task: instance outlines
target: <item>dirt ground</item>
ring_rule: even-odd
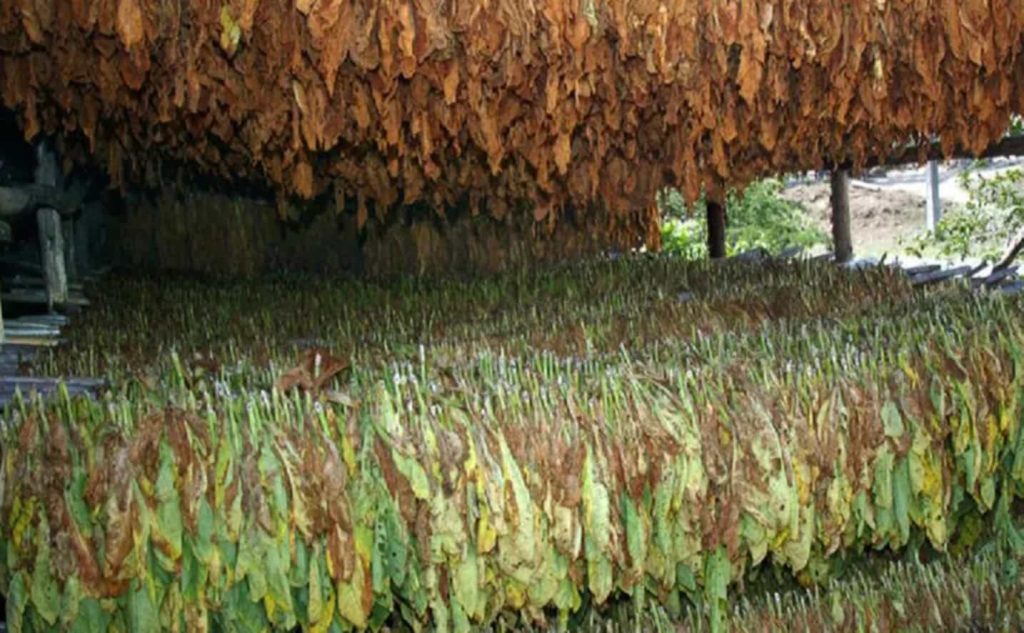
[[[851,181],[850,196],[852,231],[856,256],[862,257],[879,257],[887,252],[891,256],[905,257],[905,243],[926,229],[926,203],[927,187],[925,166],[909,166],[904,168],[881,170],[861,175]],[[789,184],[783,192],[783,198],[802,204],[827,235],[831,233],[830,206],[830,185],[827,179],[806,178]],[[970,161],[950,161],[940,165],[939,175],[941,204],[945,212],[961,206],[968,200],[968,193],[963,186],[960,176],[970,165]],[[994,159],[974,168],[973,177],[985,178],[1024,165],[1024,159],[1019,157]]]
[[[925,228],[926,204],[924,196],[896,189],[881,188],[855,181],[850,187],[851,226],[857,256],[880,256],[886,252],[893,253],[904,250],[899,241],[909,239]],[[828,181],[794,185],[783,192],[782,197],[800,204],[810,213],[816,223],[829,236],[831,228],[830,187]]]

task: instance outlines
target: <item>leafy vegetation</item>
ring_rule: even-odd
[[[6,414],[0,441],[0,582],[11,630],[380,630],[585,627],[626,608],[638,624],[753,628],[765,612],[852,627],[875,615],[897,623],[919,605],[937,605],[925,622],[987,622],[1020,602],[990,578],[1024,550],[1013,513],[1024,494],[1022,299],[975,295],[955,285],[918,293],[900,273],[887,269],[850,271],[821,263],[716,264],[640,256],[475,281],[407,281],[392,287],[291,277],[236,286],[119,278],[96,290],[104,298],[67,333],[72,343],[44,361],[42,372],[107,374],[113,383],[101,399],[21,399]],[[896,556],[970,557],[985,542],[996,553],[962,568],[990,575],[973,578],[953,563],[941,579],[931,567],[882,568],[884,585],[872,589],[856,575],[871,561]],[[763,586],[788,586],[786,598],[757,598]],[[851,601],[834,608],[836,592],[851,588]],[[941,604],[924,592],[951,591]],[[825,604],[798,596],[825,595]]]
[[[765,179],[752,184],[742,193],[730,192],[727,204],[728,216],[727,253],[734,254],[755,249],[764,249],[773,253],[795,246],[809,248],[826,242],[827,236],[813,225],[800,205],[781,198],[782,183],[775,179]],[[662,238],[664,251],[690,259],[700,259],[707,257],[707,237],[706,208],[703,200],[688,208],[678,190],[663,191],[658,200],[664,215]]]
[[[935,252],[945,258],[977,258],[992,261],[997,260],[1005,250],[1009,241],[1024,227],[1024,169],[1014,168],[992,175],[982,175],[976,170],[966,170],[959,175],[962,185],[970,194],[966,204],[945,214],[938,224],[934,232],[927,232],[914,238],[908,250],[919,256],[926,252]]]
[[[968,557],[952,556],[925,563],[917,560],[894,562],[855,572],[807,590],[777,589],[748,591],[731,605],[726,626],[731,631],[757,633],[860,631],[899,632],[910,631],[1019,631],[1024,625],[1024,579],[1019,570],[1020,559],[1000,548],[987,548],[982,552]],[[656,603],[637,610],[634,604],[612,605],[605,613],[589,611],[573,623],[573,631],[651,631],[681,633],[709,629],[706,605],[688,606],[682,618],[674,617]],[[551,627],[534,626],[526,629],[532,631],[548,631]]]

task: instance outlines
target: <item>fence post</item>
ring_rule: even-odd
[[[942,208],[940,194],[940,185],[938,161],[932,160],[928,164],[926,180],[927,184],[927,203],[926,207],[927,217],[927,229],[932,232],[936,230],[938,224],[942,216]]]

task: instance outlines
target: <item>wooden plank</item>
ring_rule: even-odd
[[[4,277],[3,282],[5,286],[13,287],[36,288],[46,288],[46,282],[44,278],[40,277],[31,277],[23,275],[16,275],[12,277]],[[69,290],[75,290],[80,291],[84,290],[84,284],[77,282],[68,282]]]
[[[19,289],[15,289],[0,295],[0,300],[9,302],[26,304],[45,305],[49,305],[49,300],[45,291],[31,291]],[[90,301],[83,296],[72,294],[66,298],[65,304],[69,305],[85,307],[90,305]]]
[[[996,271],[982,279],[978,280],[980,285],[987,287],[991,287],[1014,277],[1017,273],[1017,267],[1015,266],[1010,268]]]
[[[770,254],[763,248],[756,248],[736,255],[733,259],[746,262],[758,262],[770,258]]]
[[[36,184],[20,184],[8,186],[0,186],[0,216],[14,216],[41,206],[46,206],[54,209],[63,215],[70,215],[75,213],[87,193],[87,189],[83,186],[78,186],[70,190],[63,190],[55,186]]]
[[[6,320],[3,325],[12,330],[51,330],[55,332],[59,332],[63,325],[58,323],[47,323],[39,321],[28,321]]]
[[[936,271],[916,276],[911,278],[912,285],[917,286],[921,286],[938,283],[967,275],[973,268],[969,266],[962,266],[955,268]]]
[[[1024,291],[1024,281],[1019,280],[999,287],[997,291],[1004,294],[1013,295],[1019,294]]]
[[[18,327],[16,328],[7,328],[5,332],[6,336],[19,337],[52,338],[60,338],[60,330],[54,329],[28,328]]]
[[[25,323],[51,325],[63,326],[69,322],[69,318],[65,315],[59,314],[33,314],[31,315],[24,315],[8,321],[9,322]]]
[[[931,273],[942,269],[942,265],[935,264],[933,265],[922,265],[903,269],[904,273],[909,276],[913,276]]]
[[[57,377],[13,376],[0,376],[0,387],[24,387],[39,386],[43,387],[64,384],[70,387],[86,389],[96,389],[103,388],[108,382],[102,378],[76,377],[65,378]]]
[[[22,336],[18,335],[10,335],[5,338],[5,343],[11,343],[24,346],[35,347],[57,347],[62,341],[62,339],[50,337]]]

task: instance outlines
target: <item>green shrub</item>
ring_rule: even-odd
[[[1024,227],[1024,170],[1017,168],[990,177],[978,175],[976,169],[965,170],[959,177],[962,185],[970,194],[966,204],[948,213],[942,218],[933,232],[927,232],[915,238],[908,249],[918,257],[926,251],[934,250],[942,257],[963,259],[973,257],[989,260],[997,259],[1001,255],[1010,239]]]
[[[826,242],[826,235],[814,226],[801,206],[780,196],[783,186],[777,179],[766,179],[751,184],[744,193],[730,192],[727,201],[728,216],[727,247],[729,255],[760,248],[775,252],[794,246],[809,248]],[[706,205],[703,198],[689,207],[677,190],[666,190],[658,199],[664,218],[662,237],[664,251],[693,259],[707,257]]]

